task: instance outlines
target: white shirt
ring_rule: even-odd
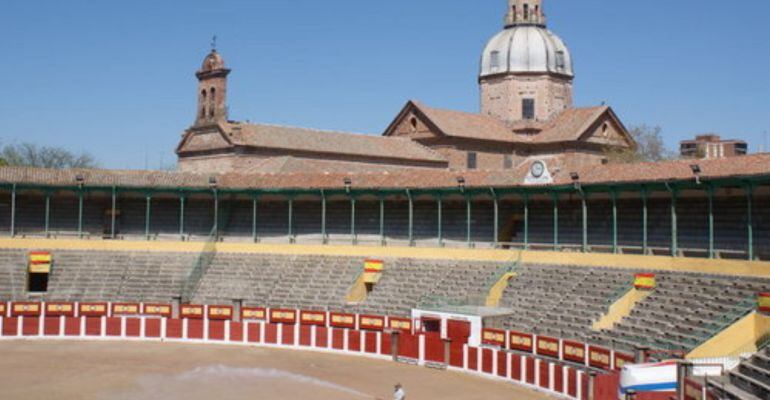
[[[405,391],[401,388],[396,391],[395,392],[393,398],[395,400],[405,400]]]

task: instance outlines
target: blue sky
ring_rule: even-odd
[[[232,119],[379,134],[408,99],[418,99],[432,106],[471,111],[478,111],[477,73],[479,55],[487,39],[501,29],[506,0],[392,0],[384,2],[353,0],[104,1],[90,0],[34,0],[6,2],[0,12],[0,83],[0,143],[29,141],[89,152],[110,168],[155,168],[175,161],[174,149],[182,132],[195,118],[195,72],[208,51],[212,34],[219,35],[219,48],[231,69],[229,103]],[[669,147],[701,131],[748,139],[753,152],[763,143],[763,131],[770,131],[770,26],[765,20],[770,13],[770,1],[746,0],[738,2],[682,0],[619,1],[615,0],[545,0],[550,28],[565,40],[572,51],[576,69],[575,102],[579,107],[608,102],[629,126],[644,123],[661,126]]]

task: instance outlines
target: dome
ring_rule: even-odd
[[[574,77],[573,66],[569,50],[561,39],[543,26],[535,25],[514,25],[504,30],[491,39],[486,46],[482,56],[480,78],[492,75],[514,73],[550,73]]]
[[[212,50],[206,58],[205,58],[201,68],[201,72],[208,72],[217,70],[221,70],[225,68],[224,60],[220,54],[215,50]]]

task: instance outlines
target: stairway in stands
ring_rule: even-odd
[[[743,362],[737,367],[722,377],[714,378],[709,378],[709,385],[712,390],[716,391],[720,398],[724,398],[734,400],[741,400],[770,399],[770,348],[765,348],[758,352],[753,356]]]

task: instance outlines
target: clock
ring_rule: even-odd
[[[545,166],[543,162],[541,161],[535,161],[531,166],[530,170],[531,174],[534,178],[541,178],[545,172]]]

